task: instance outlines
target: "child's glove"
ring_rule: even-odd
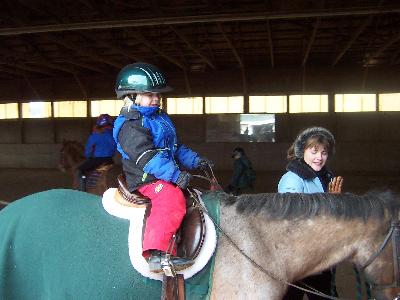
[[[176,185],[182,189],[186,189],[192,177],[191,174],[185,171],[182,171],[179,176],[176,182]]]
[[[199,159],[198,168],[202,169],[200,170],[205,170],[209,167],[211,167],[211,169],[214,165],[214,163],[210,160],[208,158],[202,157]]]

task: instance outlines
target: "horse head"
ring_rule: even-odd
[[[398,207],[393,207],[395,208],[388,209],[390,217],[390,226],[385,226],[387,232],[379,247],[360,268],[360,269],[364,270],[367,280],[370,284],[377,300],[389,300],[400,299],[400,222],[398,213],[399,209]]]
[[[71,170],[77,167],[84,159],[84,146],[80,143],[76,141],[68,141],[64,140],[60,151],[60,160],[58,166],[60,170],[64,172],[68,170]]]

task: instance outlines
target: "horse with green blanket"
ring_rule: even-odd
[[[350,261],[363,270],[373,289],[376,299],[393,299],[399,295],[399,258],[393,255],[398,250],[398,199],[389,193],[372,193],[361,196],[350,194],[261,194],[230,196],[222,192],[204,192],[201,196],[208,220],[207,227],[217,231],[218,241],[208,243],[208,253],[203,261],[199,262],[196,270],[184,270],[186,299],[281,299],[289,285],[311,274],[319,272],[345,260]],[[157,274],[149,275],[141,261],[140,244],[143,209],[124,206],[114,200],[112,188],[102,197],[72,190],[58,189],[34,194],[13,202],[0,212],[0,299],[105,299],[159,299],[162,286]]]

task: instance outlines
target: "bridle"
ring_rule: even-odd
[[[377,252],[372,255],[363,266],[359,268],[362,271],[366,269],[383,251],[389,243],[390,239],[392,243],[393,257],[393,265],[394,279],[391,284],[380,285],[370,284],[373,290],[383,290],[391,288],[400,288],[400,221],[398,218],[398,210],[396,209],[392,214],[390,228],[383,242]],[[400,293],[394,300],[400,299]]]

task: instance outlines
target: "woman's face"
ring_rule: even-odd
[[[141,106],[145,107],[156,106],[160,106],[161,95],[158,93],[140,93],[136,95],[136,98],[135,103]]]
[[[328,152],[324,145],[318,144],[315,145],[310,147],[304,150],[304,161],[315,171],[320,171],[324,166],[327,160],[328,156]]]

